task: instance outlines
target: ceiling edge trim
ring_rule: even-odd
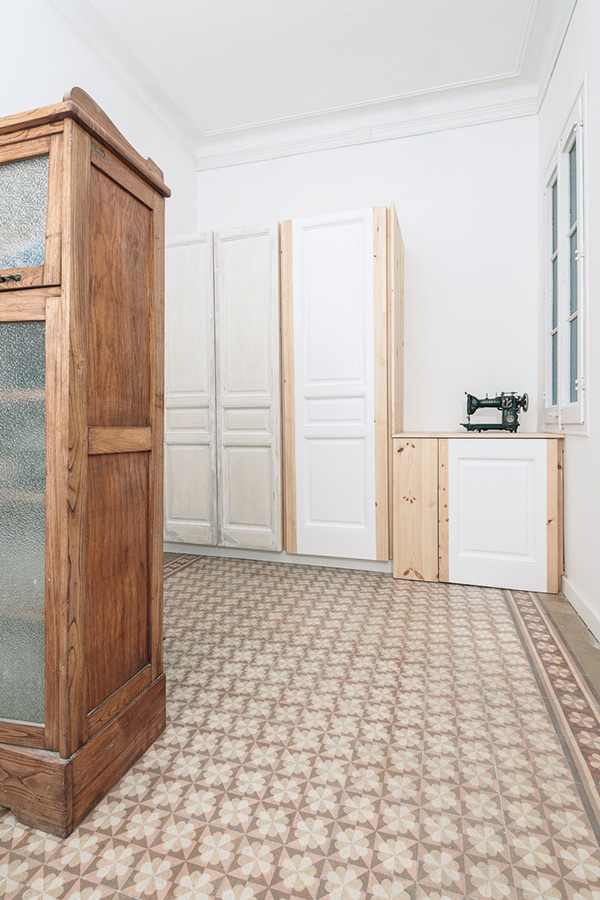
[[[514,101],[394,122],[380,125],[358,127],[308,138],[302,138],[285,142],[276,142],[214,154],[198,153],[196,157],[196,171],[203,171],[271,160],[284,157],[404,138],[534,115],[538,112],[537,96]]]
[[[537,113],[542,108],[564,45],[576,8],[578,4],[578,0],[571,0],[563,19],[559,33],[550,58],[550,62],[542,79],[538,96]]]
[[[194,156],[195,143],[204,134],[179,106],[145,64],[134,54],[104,15],[88,3],[86,8],[97,17],[96,22],[92,22],[82,3],[75,3],[71,0],[43,0],[52,12],[81,42],[120,86],[149,117],[153,119],[170,138],[176,140],[185,151]],[[110,35],[111,42],[103,47],[98,42],[99,22]]]

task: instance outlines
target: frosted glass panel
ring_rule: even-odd
[[[45,507],[45,323],[41,322],[0,323],[0,717],[38,723],[44,722],[44,587]]]
[[[0,269],[10,269],[43,265],[44,261],[49,163],[49,155],[43,155],[0,165]]]

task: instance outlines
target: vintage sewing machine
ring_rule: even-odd
[[[516,432],[519,426],[518,415],[519,410],[528,411],[528,397],[527,392],[521,396],[513,392],[507,393],[502,393],[491,399],[487,395],[483,400],[467,393],[467,413],[468,423],[460,423],[469,431],[505,431]],[[471,424],[471,416],[479,409],[487,409],[489,408],[499,409],[502,413],[502,421],[494,423],[483,423]]]

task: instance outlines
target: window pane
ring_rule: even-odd
[[[577,229],[572,235],[570,239],[570,315],[577,311],[578,307],[578,282],[577,259],[578,233]]]
[[[45,448],[45,322],[20,322],[16,323],[0,323],[0,717],[39,723],[44,723],[44,652]]]
[[[0,165],[0,269],[10,269],[43,265],[44,261],[48,185],[49,156],[45,155]]]
[[[552,394],[552,400],[551,405],[553,406],[557,405],[558,399],[557,395],[558,381],[558,334],[554,333],[551,337],[552,343],[552,370],[551,374]]]
[[[556,328],[558,316],[558,260],[556,257],[552,262],[552,329]]]
[[[578,370],[578,319],[577,317],[569,322],[570,334],[570,368],[569,373],[570,395],[570,402],[577,402],[578,396],[577,386]]]
[[[569,153],[569,179],[570,201],[570,227],[577,219],[577,166],[576,161],[577,145],[575,141]]]
[[[557,182],[555,182],[551,188],[552,200],[552,252],[556,251],[557,247]]]

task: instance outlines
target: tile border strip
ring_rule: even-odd
[[[523,641],[542,692],[550,708],[551,715],[585,795],[586,805],[593,813],[596,834],[600,836],[600,749],[596,748],[600,734],[600,702],[586,677],[581,671],[573,653],[537,597],[531,592],[506,590],[502,592]]]

